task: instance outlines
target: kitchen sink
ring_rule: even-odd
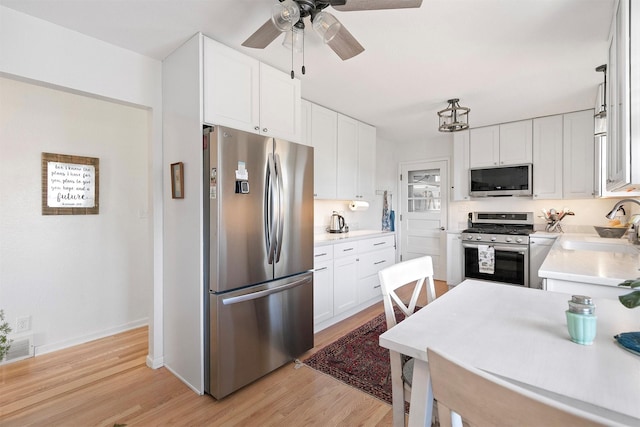
[[[562,247],[567,250],[613,252],[631,254],[640,254],[640,246],[631,245],[627,240],[616,240],[597,238],[587,238],[583,240],[566,240],[561,243]]]

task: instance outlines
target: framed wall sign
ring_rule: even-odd
[[[182,162],[171,163],[171,182],[172,198],[176,199],[180,199],[184,198],[184,167]]]
[[[82,215],[99,213],[99,158],[47,153],[42,153],[41,166],[42,192],[42,215]]]

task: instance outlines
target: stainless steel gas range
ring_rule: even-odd
[[[471,212],[469,216],[469,227],[462,232],[462,242],[464,257],[464,277],[491,281],[520,286],[529,287],[529,236],[533,231],[533,212]]]

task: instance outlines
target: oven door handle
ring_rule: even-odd
[[[493,245],[489,244],[488,246],[490,246],[494,248],[494,250],[497,250],[505,252],[514,252],[524,254],[528,251],[528,248],[520,246],[507,246]],[[478,244],[464,243],[462,244],[463,248],[469,248],[471,249],[476,248],[479,246]]]

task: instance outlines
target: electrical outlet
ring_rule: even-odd
[[[18,317],[16,321],[16,333],[26,332],[30,330],[31,330],[31,316],[25,316],[21,317]]]

